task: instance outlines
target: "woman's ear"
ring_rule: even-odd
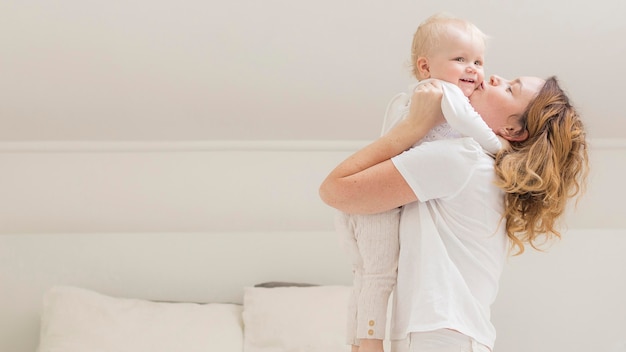
[[[416,62],[416,65],[418,73],[419,79],[427,79],[431,77],[429,65],[428,60],[426,57],[419,57]]]
[[[509,126],[502,127],[499,134],[501,137],[511,142],[518,142],[526,140],[529,136],[529,133],[527,129],[523,129],[519,126],[515,126],[507,125]]]
[[[511,142],[520,142],[525,140],[529,138],[529,133],[524,122],[523,124],[519,115],[512,115],[507,118],[505,125],[495,134],[499,135],[503,138]]]

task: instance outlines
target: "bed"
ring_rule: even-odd
[[[285,283],[279,283],[280,287],[275,287],[271,281],[258,287],[248,287],[243,290],[244,299],[242,304],[224,303],[208,303],[204,304],[161,302],[108,296],[89,290],[67,286],[53,287],[44,295],[39,352],[128,351],[164,352],[175,351],[199,352],[204,351],[240,352],[303,351],[345,351],[345,308],[350,289],[346,286],[316,286],[300,287]]]
[[[339,248],[336,235],[331,231],[278,231],[274,232],[34,234],[0,235],[1,288],[0,350],[20,352],[87,351],[243,351],[268,351],[317,351],[340,350],[344,348],[346,300],[350,290],[351,274],[347,260]]]

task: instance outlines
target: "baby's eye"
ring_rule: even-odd
[[[481,61],[476,61],[473,63],[477,66],[482,66],[483,64],[483,62]]]
[[[453,60],[460,62],[464,62],[466,60],[462,57],[458,57]]]

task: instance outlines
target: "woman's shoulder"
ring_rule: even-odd
[[[452,197],[468,189],[468,185],[483,185],[482,180],[490,183],[494,175],[493,168],[493,160],[482,149],[478,143],[469,137],[458,138],[425,142],[391,159],[393,163],[419,199],[424,201],[432,199]]]
[[[482,148],[475,140],[470,137],[462,137],[460,138],[437,140],[425,142],[408,150],[392,159],[396,166],[401,165],[407,170],[420,170],[429,169],[435,173],[447,174],[457,172],[461,172],[465,173],[469,172],[478,165],[493,165],[493,160]]]

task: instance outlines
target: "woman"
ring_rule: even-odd
[[[376,213],[403,206],[400,228],[400,254],[391,337],[397,351],[491,351],[495,340],[495,330],[490,321],[490,307],[496,297],[499,277],[509,250],[513,245],[520,254],[527,243],[533,246],[538,235],[559,236],[554,223],[563,213],[567,198],[579,194],[587,169],[587,150],[582,122],[555,78],[544,79],[523,77],[510,81],[494,76],[470,96],[472,105],[493,131],[510,142],[510,148],[499,152],[494,161],[470,138],[436,141],[408,149],[435,126],[444,122],[440,107],[441,89],[437,82],[421,87],[413,96],[409,116],[387,134],[355,153],[336,167],[321,185],[320,195],[327,204],[347,213]],[[359,351],[382,351],[382,340],[362,340]]]

